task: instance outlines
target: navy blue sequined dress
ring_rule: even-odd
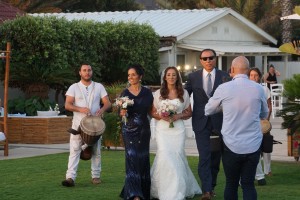
[[[150,131],[150,123],[147,116],[148,113],[151,108],[153,101],[153,97],[152,93],[149,89],[142,87],[140,93],[136,96],[131,93],[126,89],[123,91],[122,96],[128,96],[129,98],[134,100],[134,105],[127,108],[128,115],[126,125],[123,122],[122,129],[122,134],[125,147],[125,162],[126,173],[125,184],[122,191],[120,196],[125,200],[132,199],[137,196],[145,200],[150,200],[150,185],[151,187],[149,149],[151,132]]]

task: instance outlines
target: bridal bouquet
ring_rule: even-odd
[[[115,104],[118,108],[123,109],[125,109],[126,110],[128,106],[132,106],[134,104],[134,100],[133,99],[129,99],[126,95],[125,97],[122,97],[116,98]],[[126,123],[125,124],[125,126],[127,122],[127,118],[126,116],[122,116],[122,122]]]
[[[172,104],[167,98],[166,100],[162,100],[160,103],[160,105],[158,109],[157,108],[157,113],[164,117],[172,117],[175,113],[176,115],[177,105]],[[174,124],[172,120],[170,120],[169,128],[174,128]]]

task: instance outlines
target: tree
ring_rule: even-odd
[[[282,43],[287,43],[291,41],[292,33],[292,25],[290,20],[283,20],[282,23]],[[291,15],[292,13],[293,5],[291,1],[289,0],[281,0],[280,2],[281,6],[282,16],[284,16]]]
[[[23,11],[27,12],[28,13],[37,13],[46,12],[44,13],[53,12],[61,12],[68,8],[69,7],[79,2],[81,0],[50,0],[46,1],[42,0],[2,0],[18,8]]]
[[[265,31],[274,37],[278,39],[282,38],[281,37],[281,24],[280,17],[281,15],[280,2],[278,1],[269,0],[264,2],[258,11],[261,15],[257,22],[255,22],[257,26],[258,26]]]
[[[120,11],[137,10],[142,7],[133,0],[47,0],[49,1],[41,0],[3,0],[6,2],[28,13],[42,13],[65,12],[84,12],[107,11]]]
[[[137,10],[141,8],[134,0],[79,0],[79,2],[71,6],[66,10],[69,12],[86,12],[105,11],[122,11]]]

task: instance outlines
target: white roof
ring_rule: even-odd
[[[102,22],[111,21],[118,22],[122,21],[129,22],[135,22],[143,24],[146,23],[152,26],[156,32],[160,37],[175,37],[179,40],[213,22],[227,15],[231,15],[238,19],[241,22],[245,24],[264,38],[268,41],[275,44],[278,42],[273,37],[268,34],[251,22],[233,10],[229,8],[216,8],[216,9],[182,10],[151,10],[133,11],[111,12],[68,13],[49,13],[29,14],[35,16],[51,16],[64,17],[69,20],[81,20],[79,19],[93,20],[98,22]]]
[[[187,49],[199,51],[201,51],[204,49],[210,48],[215,50],[218,56],[219,55],[244,55],[248,56],[260,54],[263,55],[271,55],[275,56],[286,55],[286,53],[282,52],[277,48],[273,48],[268,46],[256,45],[221,45],[216,44],[202,45],[180,44],[176,47]]]

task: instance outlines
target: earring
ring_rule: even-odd
[[[141,79],[138,81],[141,82]]]

